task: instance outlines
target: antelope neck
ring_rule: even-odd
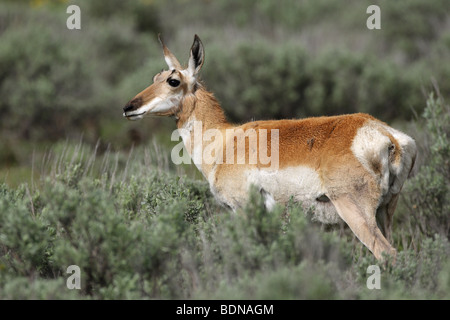
[[[182,100],[180,104],[180,110],[177,116],[177,128],[183,128],[187,122],[195,120],[196,121],[201,121],[203,130],[214,129],[222,129],[233,126],[227,121],[223,110],[219,103],[212,93],[207,91],[203,88],[199,88],[192,94],[186,95]]]
[[[180,134],[182,138],[187,151],[196,166],[208,180],[210,174],[213,170],[214,164],[207,164],[202,161],[203,152],[206,144],[202,143],[203,139],[203,133],[210,129],[214,129],[223,131],[227,128],[232,128],[233,126],[227,122],[223,110],[213,94],[200,87],[194,94],[187,95],[182,99],[177,117],[177,128],[181,130]],[[201,130],[197,130],[200,123]]]

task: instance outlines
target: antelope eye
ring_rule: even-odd
[[[169,85],[173,87],[177,87],[180,83],[180,81],[175,79],[168,79],[168,81],[167,81]]]

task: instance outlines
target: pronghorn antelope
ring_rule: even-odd
[[[390,244],[392,218],[401,189],[414,164],[417,146],[411,137],[366,114],[354,114],[293,120],[256,121],[237,126],[228,123],[221,107],[215,97],[198,81],[198,74],[204,62],[205,55],[202,43],[196,34],[191,49],[187,67],[183,67],[159,37],[164,53],[164,57],[169,69],[156,74],[151,85],[126,104],[123,115],[130,120],[140,119],[147,115],[154,116],[170,116],[175,118],[178,129],[184,131],[181,136],[189,154],[210,185],[210,189],[218,201],[235,210],[244,204],[248,197],[248,189],[252,184],[258,187],[268,208],[277,203],[286,203],[291,196],[305,207],[313,209],[315,219],[326,224],[338,223],[342,219],[360,240],[379,260],[383,253],[395,255],[396,251]],[[245,130],[277,132],[278,140],[268,139],[256,146],[257,152],[273,143],[277,143],[278,161],[276,168],[260,162],[236,164],[223,161],[225,156],[217,152],[213,161],[205,164],[200,161],[206,147],[193,142],[204,139],[194,129],[194,123],[200,123],[203,130],[214,129],[224,134],[225,139],[214,139],[213,143],[220,151],[230,139],[236,140],[236,136],[225,135],[226,130]],[[246,157],[254,149],[244,143]]]

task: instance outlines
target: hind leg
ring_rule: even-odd
[[[374,255],[379,260],[381,260],[383,253],[395,256],[397,251],[392,247],[387,239],[383,235],[381,231],[378,227],[375,219],[376,211],[374,207],[372,212],[367,212],[367,208],[361,205],[361,201],[358,201],[353,194],[343,194],[331,200],[341,218],[345,221],[356,236]]]
[[[393,217],[397,204],[399,197],[400,194],[399,193],[394,195],[393,196],[391,200],[388,204],[387,209],[387,228],[386,230],[387,234],[387,238],[391,243],[392,241],[392,225]]]
[[[378,226],[376,220],[377,210],[380,204],[384,204],[382,200],[385,189],[379,178],[375,175],[367,170],[355,159],[349,158],[345,161],[348,167],[341,167],[331,166],[324,173],[325,181],[328,185],[326,194],[330,199],[338,214],[350,228],[356,236],[374,255],[378,260],[382,259],[383,253],[396,256],[396,251],[390,244]],[[335,172],[329,169],[335,167]],[[383,222],[383,226],[387,224]]]
[[[376,213],[376,222],[378,227],[382,233],[388,240],[389,241],[388,231],[387,212],[387,204],[382,204],[377,208]]]
[[[381,204],[376,213],[376,222],[382,233],[387,239],[390,242],[392,242],[392,227],[393,215],[395,211],[399,197],[399,193],[394,195],[393,195],[387,204]]]

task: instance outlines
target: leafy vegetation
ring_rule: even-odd
[[[445,0],[366,1],[350,0],[343,6],[332,0],[274,2],[270,0],[232,1],[107,1],[22,0],[0,2],[0,181],[0,299],[394,299],[450,299],[450,161],[450,122],[449,95],[450,58],[449,3]],[[206,86],[217,95],[231,121],[242,122],[253,119],[286,118],[357,112],[368,112],[414,136],[420,149],[413,177],[406,182],[394,219],[393,244],[399,251],[396,261],[381,264],[381,290],[367,289],[367,266],[379,263],[345,226],[329,230],[310,221],[310,215],[293,202],[267,213],[256,191],[244,209],[234,213],[217,205],[208,186],[193,167],[179,167],[169,161],[170,147],[167,133],[174,128],[172,121],[156,120],[134,123],[123,121],[121,106],[151,83],[152,76],[165,66],[156,36],[160,32],[179,59],[186,61],[193,34],[198,33],[206,46],[206,62],[201,72]],[[365,27],[367,5],[376,3],[382,8],[382,30],[368,31]],[[70,31],[65,28],[67,4],[78,4],[82,11],[82,30]],[[66,283],[70,264],[81,268],[81,290],[68,290]]]
[[[425,127],[434,126],[427,138],[434,142],[430,156],[404,192],[406,198],[416,199],[411,208],[398,214],[410,218],[394,226],[397,240],[407,245],[400,251],[395,264],[389,263],[382,265],[382,289],[373,291],[366,288],[367,266],[377,263],[369,252],[346,230],[325,231],[311,221],[298,205],[291,202],[285,207],[279,206],[272,212],[268,213],[258,192],[254,192],[247,206],[235,214],[216,205],[206,182],[183,178],[159,169],[157,165],[146,167],[145,152],[140,150],[124,164],[120,165],[113,155],[102,159],[83,159],[80,149],[65,153],[65,158],[58,158],[46,178],[32,189],[27,184],[14,189],[1,185],[0,194],[0,298],[61,298],[126,299],[157,298],[174,299],[197,298],[290,299],[429,298],[448,299],[450,290],[450,252],[448,222],[448,194],[449,176],[435,173],[431,166],[440,160],[438,169],[448,174],[442,166],[449,158],[444,154],[449,151],[448,126],[449,110],[442,99],[431,95],[424,113]],[[82,290],[74,292],[65,287],[66,268],[74,264],[81,268]],[[427,191],[421,188],[428,181]]]

